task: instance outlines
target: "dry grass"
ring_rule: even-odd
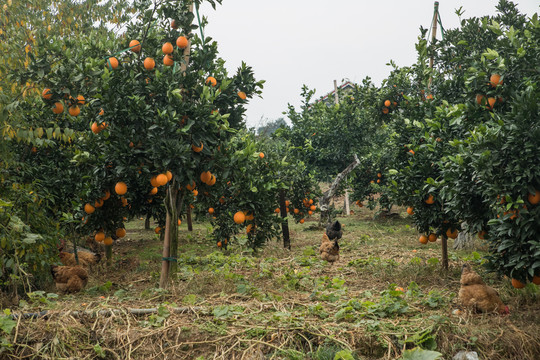
[[[540,359],[539,290],[532,285],[521,291],[514,290],[507,282],[485,273],[485,281],[499,290],[511,309],[510,316],[478,315],[465,312],[458,316],[451,314],[458,307],[456,296],[459,286],[459,270],[464,260],[472,261],[478,270],[481,259],[472,253],[450,251],[451,260],[449,273],[442,272],[437,261],[441,251],[438,244],[422,246],[416,242],[417,235],[402,216],[375,220],[371,211],[355,208],[356,216],[339,219],[345,224],[340,261],[332,267],[318,259],[317,252],[322,230],[307,230],[314,222],[292,226],[292,252],[282,249],[279,242],[269,244],[257,257],[233,245],[227,254],[216,250],[212,241],[206,240],[208,223],[197,223],[191,235],[181,226],[182,247],[178,273],[167,290],[157,289],[161,258],[159,241],[151,230],[144,231],[142,222],[129,223],[127,238],[115,244],[115,259],[113,267],[94,270],[89,286],[84,293],[48,298],[46,293],[38,293],[12,310],[18,313],[48,310],[47,317],[19,319],[9,339],[13,346],[0,353],[1,359],[197,359],[333,359],[336,352],[346,349],[358,359],[399,359],[403,350],[419,345],[434,348],[448,359],[460,349],[474,350],[484,359]],[[133,315],[129,310],[154,308],[157,312]],[[405,287],[405,294],[393,292],[395,286]]]

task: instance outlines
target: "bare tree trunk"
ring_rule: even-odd
[[[448,238],[447,238],[446,234],[443,234],[441,240],[442,238],[442,265],[443,269],[447,271],[449,267],[448,252],[448,247],[447,242]]]
[[[285,196],[285,190],[281,189],[283,190],[280,190],[280,209],[282,220],[282,224],[283,242],[284,248],[289,249],[290,251],[291,248],[289,232],[288,222],[287,215],[288,217],[287,210]]]
[[[149,212],[146,216],[145,223],[145,230],[149,230],[150,228],[150,222],[151,216]]]
[[[340,183],[355,167],[359,165],[360,162],[356,154],[354,154],[354,161],[349,165],[339,174],[336,177],[327,191],[323,193],[322,197],[319,199],[319,203],[321,212],[321,218],[320,216],[319,226],[323,226],[330,221],[329,205],[331,200],[337,189]]]
[[[165,230],[165,234],[163,243],[162,260],[162,268],[160,278],[160,285],[159,283],[160,288],[164,288],[167,286],[169,274],[170,264],[169,260],[170,254],[170,233],[166,230],[170,229],[171,223],[171,216],[167,210]]]
[[[475,242],[475,237],[471,234],[467,232],[463,231],[460,231],[457,238],[454,242],[453,247],[454,250],[472,249],[475,245],[476,241]]]

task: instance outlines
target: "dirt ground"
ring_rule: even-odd
[[[390,217],[375,217],[375,212],[353,205],[354,216],[338,217],[344,227],[339,261],[331,266],[319,258],[318,251],[323,231],[317,228],[317,217],[312,217],[303,224],[291,224],[292,251],[283,249],[278,239],[256,254],[234,243],[225,251],[218,249],[209,237],[211,230],[207,221],[195,222],[193,232],[188,232],[184,223],[180,227],[181,248],[178,269],[167,289],[158,288],[161,259],[161,242],[152,230],[145,230],[142,220],[128,222],[127,236],[114,244],[113,265],[109,268],[101,264],[91,270],[90,282],[83,292],[71,295],[55,295],[53,286],[33,293],[10,310],[15,314],[48,312],[42,317],[17,317],[14,331],[4,339],[0,359],[335,359],[398,359],[408,350],[417,347],[440,352],[446,360],[461,350],[475,351],[481,359],[540,359],[540,331],[539,288],[531,284],[521,290],[514,290],[508,281],[482,271],[482,250],[450,252],[450,269],[446,273],[440,266],[441,241],[422,246],[403,209],[395,209]],[[457,298],[461,265],[470,262],[489,285],[497,289],[510,309],[510,315],[473,314],[459,306]]]

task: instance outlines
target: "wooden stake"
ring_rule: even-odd
[[[434,7],[434,13],[432,27],[432,33],[431,44],[433,45],[436,39],[437,28],[438,16],[438,12],[439,2],[435,0]],[[434,63],[434,58],[433,53],[430,58],[430,63],[429,65],[430,69],[433,69]],[[431,88],[432,80],[432,75],[430,75],[429,81],[428,88]]]
[[[344,206],[345,216],[349,216],[350,214],[349,194],[349,189],[347,188],[345,189],[345,193]],[[335,96],[334,94],[335,105],[339,105],[339,97],[338,93],[337,80],[334,80],[334,90]],[[346,181],[346,176],[345,179]]]
[[[287,209],[285,197],[285,190],[281,189],[279,194],[280,198],[280,211],[282,219],[282,224],[283,242],[284,248],[291,250],[291,245],[290,240],[288,223],[287,216]]]
[[[164,242],[163,240],[162,262],[162,266],[160,278],[160,285],[159,283],[160,288],[164,288],[167,286],[168,282],[170,263],[168,259],[170,256],[170,235],[168,229],[170,229],[171,223],[171,216],[167,210],[166,220]]]

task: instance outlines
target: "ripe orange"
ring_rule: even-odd
[[[99,232],[95,234],[95,241],[100,242],[102,242],[105,238],[105,233],[103,232]]]
[[[45,88],[42,93],[42,97],[47,100],[49,100],[51,99],[53,94],[52,93],[51,89],[47,88]]]
[[[236,94],[243,100],[245,100],[247,97],[246,93],[242,91],[240,91]]]
[[[52,110],[54,114],[59,114],[63,112],[64,108],[63,104],[60,102],[56,102],[53,107]]]
[[[286,207],[289,207],[290,205],[290,201],[288,200],[285,201]]]
[[[156,234],[160,234],[161,230],[161,226],[160,228],[159,226],[155,228],[154,231]]]
[[[312,215],[313,213],[312,209],[311,211],[310,209],[308,212],[308,215]]]
[[[166,42],[162,47],[162,52],[167,55],[172,53],[173,51],[173,46],[170,42]]]
[[[98,134],[101,130],[100,126],[95,122],[91,125],[91,129],[94,134]]]
[[[114,57],[109,57],[107,63],[108,67],[114,70],[115,69],[119,66],[119,64],[118,60]]]
[[[532,280],[532,284],[533,283],[536,285],[540,285],[540,276],[535,275]]]
[[[124,195],[127,191],[127,185],[123,182],[118,182],[115,186],[115,192],[119,195]]]
[[[165,55],[163,59],[163,61],[164,65],[169,66],[170,66],[174,65],[174,61],[171,55]]]
[[[94,213],[95,209],[93,206],[88,203],[84,205],[84,210],[87,214],[91,214]]]
[[[157,181],[157,176],[152,176],[150,180],[151,185],[156,188],[160,186]]]
[[[210,207],[208,210],[209,215],[210,214],[214,214],[215,211],[214,208]]]
[[[126,207],[128,204],[128,202],[126,198],[122,197],[121,198],[121,202],[123,207]]]
[[[410,215],[413,215],[414,214],[414,210],[413,207],[408,207],[407,209],[407,213]]]
[[[383,107],[382,111],[384,115],[385,114],[388,114],[389,113],[389,109],[387,107]]]
[[[410,153],[413,155],[415,154],[414,150],[410,149],[409,152]]]
[[[434,197],[430,194],[426,200],[425,201],[426,204],[433,204],[434,202]]]
[[[311,211],[315,211],[316,210],[316,206],[315,205],[311,205],[310,208]]]
[[[216,182],[217,180],[215,176],[213,175],[211,175],[211,179],[210,180],[207,184],[210,186],[213,186]]]
[[[104,245],[109,246],[111,246],[113,244],[113,240],[112,237],[106,237],[103,242],[104,242]]]
[[[432,99],[434,98],[432,94],[428,94],[426,97],[426,99],[430,100],[434,100]]]
[[[378,178],[376,182],[379,183],[382,181],[379,179]]]
[[[502,83],[500,81],[501,76],[498,74],[492,74],[490,78],[490,83],[492,87],[495,87]]]
[[[118,228],[115,233],[118,238],[121,238],[125,236],[126,234],[126,229],[124,228]]]
[[[437,239],[437,235],[435,233],[431,233],[428,237],[429,242],[435,242]]]
[[[536,205],[540,203],[540,191],[539,191],[535,189],[535,193],[534,194],[530,193],[528,195],[528,200],[532,205]]]
[[[143,63],[144,67],[146,70],[150,70],[154,69],[155,65],[155,60],[153,58],[147,57],[144,61]]]
[[[195,182],[193,180],[193,182],[187,185],[186,184],[186,189],[190,191],[194,190],[196,186]]]
[[[165,174],[167,178],[168,181],[171,181],[173,176],[172,172],[168,170],[167,170]]]
[[[524,284],[520,281],[514,278],[512,278],[511,282],[513,287],[517,289],[520,289],[525,287],[525,284]]]
[[[215,87],[217,85],[217,81],[214,77],[210,76],[206,79],[206,84],[210,83],[212,87]]]
[[[101,107],[99,114],[99,115],[103,116],[101,115],[104,115],[104,111]]]
[[[103,206],[104,202],[103,199],[99,199],[95,200],[94,206],[95,208],[99,208]]]
[[[217,242],[217,246],[221,248],[222,247],[222,243],[223,242],[219,241]]]
[[[455,239],[458,237],[458,231],[457,229],[453,229],[449,228],[448,230],[447,228],[446,234],[448,238]]]
[[[391,105],[391,101],[390,100],[386,100],[384,103],[385,107],[390,107]]]
[[[76,100],[76,105],[84,105],[85,103],[85,99],[83,95],[78,95],[76,99],[77,101]]]
[[[159,185],[157,186],[162,186],[166,184],[168,181],[166,174],[160,174],[156,176],[156,183]]]
[[[429,240],[427,236],[423,234],[419,237],[419,242],[423,244],[427,244]]]
[[[194,189],[196,190],[193,190],[192,192],[194,196],[198,196],[198,190]]]
[[[199,147],[198,147],[193,144],[192,143],[192,147],[191,145],[193,151],[197,153],[201,152],[203,150],[204,144],[201,142]]]
[[[131,51],[136,53],[140,52],[141,48],[140,42],[137,40],[131,40],[129,44],[129,47]]]
[[[493,108],[495,103],[496,103],[496,99],[492,97],[489,97],[488,100],[489,108],[493,109],[491,108]]]
[[[212,174],[208,171],[206,171],[201,173],[200,178],[203,183],[208,184],[209,180],[210,181]]]
[[[482,105],[484,97],[485,96],[481,94],[477,94],[476,96],[476,100],[477,104]]]
[[[297,208],[296,208],[293,210],[294,214],[298,214],[299,213],[299,209]]]
[[[378,178],[381,178],[383,176],[381,175],[383,174],[379,173],[377,174]]]
[[[177,47],[181,49],[185,49],[188,45],[188,39],[186,37],[182,36],[181,36],[177,38],[176,43]]]
[[[313,199],[309,199],[308,203],[311,204],[313,204]]]
[[[278,209],[277,207],[274,211],[275,213],[279,213],[280,211],[279,207]]]
[[[245,216],[243,212],[241,211],[239,211],[235,213],[233,218],[235,223],[237,224],[241,224],[244,223],[245,219]]]
[[[182,220],[178,219],[177,224],[179,226],[180,226],[182,222],[180,221]]]
[[[72,116],[78,116],[80,114],[80,110],[79,106],[71,106],[69,109],[69,114]]]
[[[259,155],[259,156],[261,159],[264,158],[265,154],[264,156],[264,153],[260,152]]]
[[[152,195],[153,195],[157,194],[158,190],[158,189],[157,187],[153,187],[149,194]]]
[[[303,224],[305,221],[305,219],[302,219],[298,222],[301,224]]]

